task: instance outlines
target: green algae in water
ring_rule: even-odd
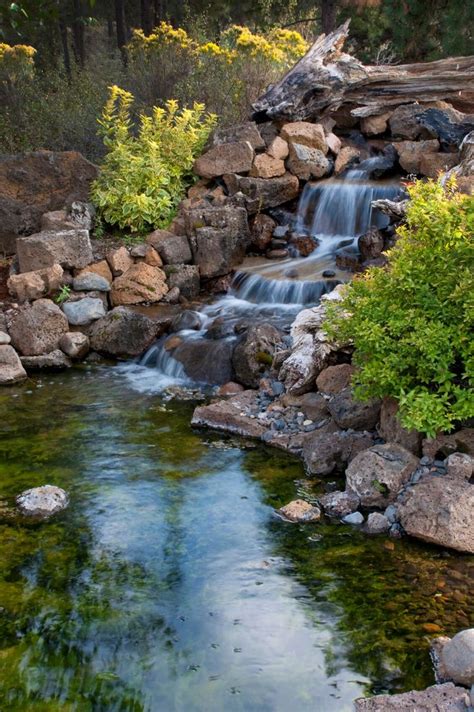
[[[242,450],[229,438],[190,430],[191,403],[164,404],[160,398],[133,393],[114,369],[83,370],[29,381],[25,386],[0,391],[0,499],[10,502],[21,489],[47,483],[63,486],[71,495],[71,507],[45,524],[0,521],[0,708],[4,710],[141,710],[288,710],[351,711],[353,698],[362,694],[424,687],[433,682],[424,623],[436,623],[448,636],[473,623],[471,593],[474,559],[405,540],[388,543],[384,537],[369,538],[347,526],[326,522],[302,526],[285,523],[273,515],[273,509],[293,498],[304,475],[300,462],[277,451],[258,446]]]

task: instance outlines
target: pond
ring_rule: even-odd
[[[0,392],[0,498],[9,501],[24,488],[49,483],[64,487],[71,495],[70,507],[55,519],[40,524],[0,521],[0,710],[16,711],[122,711],[271,712],[287,710],[333,712],[351,711],[353,698],[366,694],[421,688],[433,682],[428,652],[428,637],[438,630],[449,635],[473,623],[474,602],[470,596],[474,559],[404,540],[369,537],[346,525],[325,521],[308,525],[288,524],[273,512],[304,489],[314,496],[330,483],[306,481],[301,462],[283,453],[213,433],[193,431],[189,425],[193,404],[137,391],[118,367],[88,366],[62,374],[41,376]]]

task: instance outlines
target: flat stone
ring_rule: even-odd
[[[88,231],[83,229],[46,231],[17,239],[17,254],[21,272],[30,272],[60,264],[64,269],[83,268],[94,260]]]
[[[295,500],[282,507],[278,511],[282,516],[292,522],[299,523],[311,522],[318,521],[321,516],[321,512],[319,508],[303,500]]]
[[[261,439],[268,427],[256,419],[252,419],[245,415],[245,411],[257,405],[258,392],[251,390],[247,390],[230,398],[203,406],[198,406],[193,413],[191,424],[197,427],[205,427],[251,438]]]
[[[66,491],[58,487],[50,485],[44,485],[44,486],[32,488],[25,491],[16,497],[16,504],[19,511],[22,515],[43,518],[47,518],[63,510],[68,506],[69,500]]]
[[[345,146],[340,149],[335,162],[334,171],[335,176],[339,175],[359,161],[360,157],[360,151],[352,146]]]
[[[70,325],[77,326],[85,325],[106,315],[106,311],[102,300],[96,298],[86,297],[74,302],[67,301],[62,305],[62,309]]]
[[[218,144],[201,156],[195,161],[193,169],[195,174],[209,179],[221,176],[227,173],[244,173],[251,170],[254,157],[254,150],[248,141],[241,141],[232,143]]]
[[[224,175],[224,180],[231,196],[237,193],[243,193],[246,198],[246,207],[249,214],[255,214],[264,210],[281,205],[298,197],[299,193],[299,179],[287,171],[282,177],[267,179],[248,176],[241,176],[234,174],[228,174]]]
[[[71,367],[71,363],[63,351],[59,349],[57,349],[44,354],[33,356],[21,356],[21,362],[26,370],[41,370],[43,369],[60,370]]]
[[[395,695],[378,695],[374,697],[365,699],[361,698],[355,700],[355,712],[457,712],[467,712],[468,702],[468,697],[466,689],[454,686],[451,682],[440,685],[435,685],[421,691],[412,691]]]
[[[256,150],[265,148],[265,142],[256,123],[249,121],[241,124],[233,125],[229,127],[218,128],[212,133],[212,146],[228,143],[236,143],[247,142]]]
[[[276,136],[270,144],[267,150],[268,155],[276,159],[279,159],[283,161],[288,157],[289,153],[289,147],[287,141],[278,136]]]

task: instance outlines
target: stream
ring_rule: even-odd
[[[161,339],[135,364],[79,366],[65,373],[40,375],[0,392],[0,500],[10,505],[21,490],[48,483],[63,487],[70,495],[70,507],[48,522],[36,523],[0,518],[0,710],[7,712],[282,712],[346,712],[358,696],[423,688],[434,682],[428,651],[432,633],[452,635],[472,622],[474,603],[471,593],[474,559],[411,541],[366,536],[356,528],[326,519],[302,526],[279,519],[274,510],[301,495],[310,500],[342,483],[306,479],[301,462],[283,452],[221,434],[194,431],[189,425],[195,402],[172,398],[165,389],[190,382],[181,362],[167,353]],[[334,268],[334,253],[341,241],[351,245],[373,220],[366,202],[375,195],[393,196],[394,185],[373,187],[356,174],[347,181],[327,181],[304,192],[298,217],[299,227],[319,242],[314,254],[304,260],[293,258],[277,263],[252,257],[235,277],[231,293],[198,310],[199,328],[180,330],[182,341],[210,340],[209,329],[220,317],[221,339],[213,339],[217,345],[235,339],[234,329],[240,318],[275,322],[286,334],[295,314],[332,287],[321,274],[331,267],[335,282],[343,278]],[[298,272],[297,277],[287,278],[288,267]]]

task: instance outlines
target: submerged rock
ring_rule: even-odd
[[[25,356],[21,357],[21,364],[28,370],[39,370],[43,369],[60,370],[71,367],[72,364],[65,354],[61,349],[56,349],[48,353],[34,356]]]
[[[321,516],[321,512],[319,508],[303,500],[298,499],[291,502],[279,509],[278,512],[285,518],[292,522],[298,523],[318,521]]]
[[[440,685],[434,685],[422,691],[412,691],[395,695],[380,695],[367,699],[360,698],[355,700],[355,712],[466,712],[469,705],[469,698],[465,688],[454,686],[451,682]]]
[[[68,495],[64,489],[51,485],[44,485],[44,486],[32,488],[25,491],[16,497],[16,504],[20,513],[27,516],[42,518],[47,518],[63,510],[68,506],[69,500]]]

